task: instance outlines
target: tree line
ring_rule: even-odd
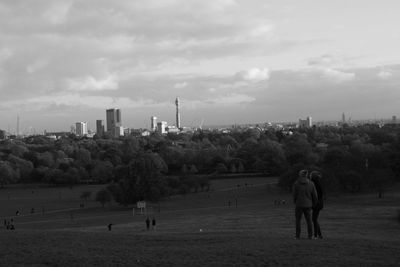
[[[290,188],[297,175],[297,171],[303,168],[320,170],[324,176],[324,182],[329,190],[346,190],[355,192],[369,188],[373,188],[381,192],[390,184],[400,179],[400,127],[396,125],[387,125],[380,127],[376,125],[350,126],[345,125],[341,127],[316,127],[286,131],[270,129],[264,130],[259,128],[243,129],[233,129],[229,134],[216,131],[201,131],[193,133],[160,135],[156,133],[146,137],[133,135],[117,139],[103,138],[79,138],[71,134],[54,141],[42,136],[31,136],[23,139],[5,140],[0,141],[0,186],[12,183],[47,183],[51,185],[71,185],[79,183],[92,183],[107,184],[106,190],[118,202],[124,204],[133,203],[140,199],[156,200],[162,197],[209,189],[209,179],[219,175],[239,173],[243,174],[254,173],[280,177],[279,184],[282,188]]]

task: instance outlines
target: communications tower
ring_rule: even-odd
[[[180,120],[179,105],[179,98],[177,97],[175,101],[176,109],[176,127],[179,128],[180,128]]]

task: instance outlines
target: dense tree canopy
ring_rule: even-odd
[[[155,200],[173,194],[184,194],[190,191],[204,190],[208,188],[208,181],[211,176],[255,172],[267,175],[281,176],[280,185],[289,189],[299,168],[318,169],[324,173],[324,182],[331,189],[357,191],[367,188],[376,188],[380,190],[400,177],[400,126],[392,125],[381,127],[374,125],[367,125],[352,127],[346,125],[342,127],[315,127],[308,129],[292,129],[291,132],[256,128],[243,130],[234,128],[229,134],[216,131],[201,131],[189,134],[167,135],[152,134],[146,137],[129,136],[118,139],[102,138],[89,139],[72,136],[63,137],[55,141],[39,136],[32,136],[24,139],[0,141],[0,182],[2,186],[9,183],[28,182],[42,182],[52,184],[97,183],[109,184],[106,189],[119,203],[128,204],[141,199]]]

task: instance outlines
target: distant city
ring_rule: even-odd
[[[122,121],[121,109],[117,108],[106,109],[106,120],[100,119],[96,120],[96,130],[94,131],[89,129],[89,123],[83,121],[77,122],[70,127],[70,131],[58,132],[47,132],[46,130],[41,133],[20,133],[19,116],[17,116],[17,123],[16,130],[13,134],[9,129],[8,131],[0,129],[0,139],[19,138],[35,135],[43,135],[51,139],[56,139],[64,135],[73,134],[79,137],[93,138],[96,134],[100,138],[106,136],[117,138],[133,134],[135,135],[148,136],[153,133],[158,133],[162,135],[169,134],[192,133],[196,131],[219,131],[224,133],[228,133],[234,129],[241,129],[258,128],[261,130],[275,129],[276,130],[288,130],[296,128],[305,128],[329,126],[334,127],[341,127],[345,125],[352,126],[356,126],[366,124],[374,124],[381,126],[388,124],[397,124],[398,121],[395,115],[388,119],[376,119],[354,120],[350,117],[346,119],[346,114],[342,113],[341,119],[336,121],[321,121],[313,122],[312,117],[309,116],[304,119],[300,118],[297,122],[267,122],[243,124],[223,125],[211,125],[203,126],[204,119],[198,127],[187,127],[181,125],[180,102],[178,96],[175,100],[176,111],[175,124],[169,125],[167,121],[158,121],[158,117],[154,115],[150,117],[149,128],[144,128],[136,129],[124,127]]]

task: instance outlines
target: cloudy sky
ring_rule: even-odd
[[[121,107],[124,127],[149,128],[151,115],[174,125],[175,108],[174,101],[178,95],[181,100],[181,123],[186,126],[198,126],[203,120],[205,125],[266,122],[271,121],[295,121],[310,115],[315,120],[339,120],[343,111],[354,119],[400,117],[400,18],[398,14],[400,3],[396,0],[338,0],[332,1],[310,0],[142,0],[118,0],[0,0],[0,129],[15,131],[17,114],[23,131],[68,130],[76,121],[88,121],[93,130],[97,119],[105,119],[105,108]]]

